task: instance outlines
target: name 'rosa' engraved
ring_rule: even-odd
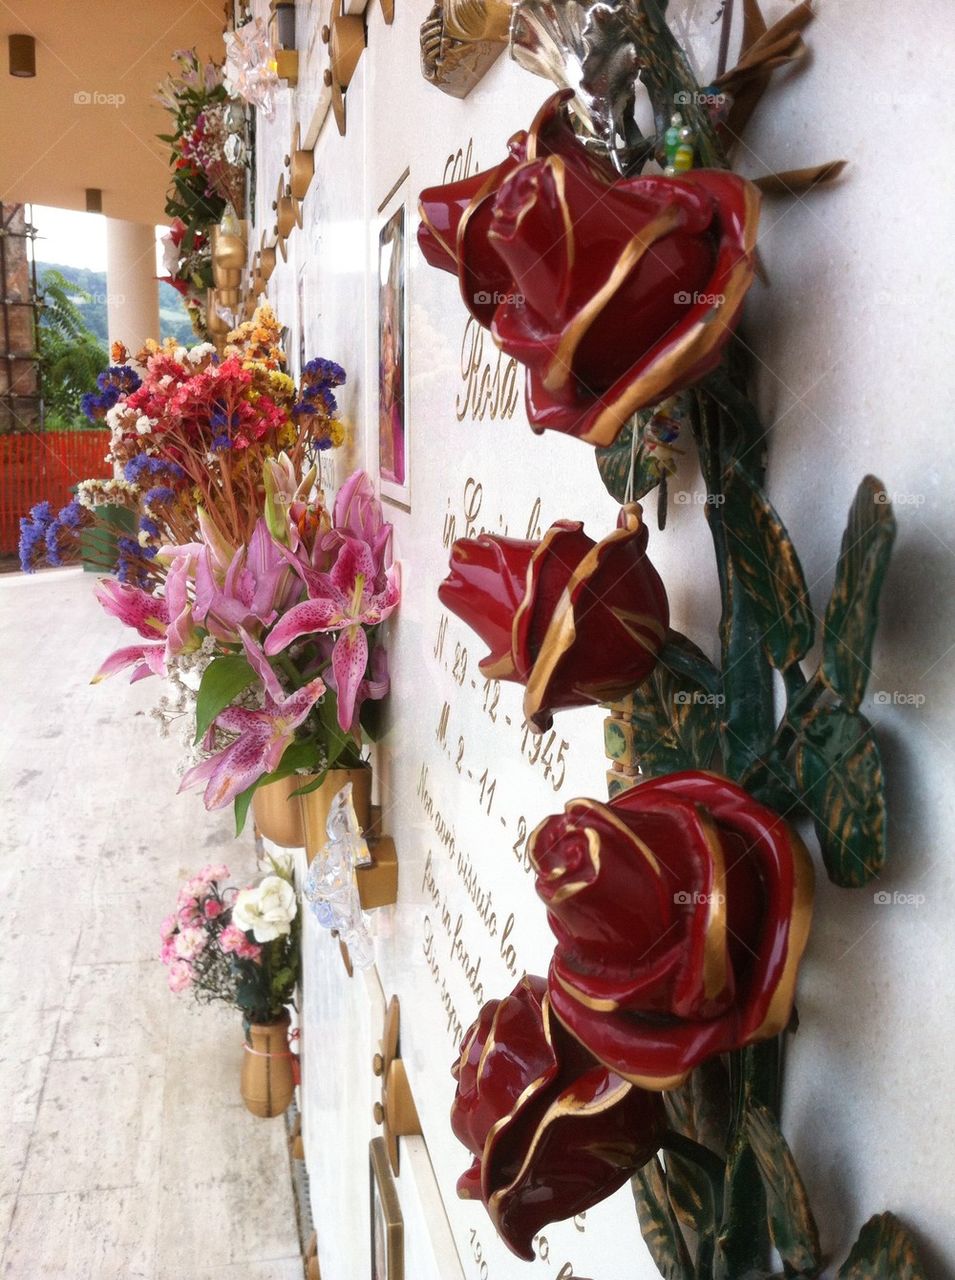
[[[478,162],[473,153],[473,138],[469,138],[465,149],[459,148],[448,156],[444,166],[443,177],[443,183],[457,182],[472,176],[478,172],[480,167]]]
[[[465,389],[456,396],[455,410],[458,421],[471,420],[483,421],[486,417],[505,420],[513,417],[518,401],[517,376],[517,361],[494,348],[493,365],[484,355],[485,334],[483,328],[470,316],[464,330],[461,349],[461,374]]]

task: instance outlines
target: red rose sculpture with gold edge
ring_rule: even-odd
[[[452,549],[450,574],[439,587],[440,601],[470,625],[491,648],[479,667],[487,677],[525,684],[524,712],[536,730],[549,729],[554,710],[612,701],[627,694],[651,673],[668,628],[668,606],[664,586],[646,554],[648,536],[638,504],[622,507],[617,530],[597,544],[586,535],[580,522],[558,521],[538,543],[489,535],[456,541]]]
[[[799,962],[809,933],[814,871],[804,844],[786,822],[725,777],[690,770],[642,781],[607,804],[584,798],[567,803],[564,815],[547,818],[531,835],[529,853],[557,943],[548,980],[553,1010],[570,1032],[600,1061],[634,1083],[653,1090],[676,1087],[701,1060],[777,1034],[789,1021]]]
[[[527,975],[504,1000],[488,1002],[467,1034],[453,1072],[458,1084],[451,1115],[453,1132],[476,1158],[457,1183],[461,1198],[482,1198],[500,1236],[520,1258],[533,1259],[532,1239],[545,1224],[579,1214],[613,1192],[652,1157],[663,1141],[667,1126],[661,1095],[640,1090],[597,1062],[552,1018],[545,980]]]
[[[649,176],[624,179],[579,143],[562,107],[570,95],[558,93],[545,102],[529,131],[512,137],[509,157],[494,169],[421,194],[419,243],[430,264],[457,273],[465,305],[505,352],[527,366],[526,395],[528,418],[534,430],[555,429],[602,447],[611,444],[632,414],[690,385],[715,368],[736,323],[752,278],[760,193],[749,181],[724,170],[692,170],[678,177]]]

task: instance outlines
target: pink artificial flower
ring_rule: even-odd
[[[338,632],[332,652],[331,663],[338,694],[338,722],[343,731],[350,731],[354,720],[356,697],[368,663],[368,643],[364,628],[378,624],[391,614],[400,599],[400,577],[397,565],[393,565],[384,572],[384,586],[379,592],[375,587],[377,568],[372,551],[367,544],[352,537],[345,537],[330,573],[319,573],[294,562],[308,589],[309,599],[295,606],[281,618],[265,641],[265,654],[276,655],[301,636],[318,632]]]
[[[224,864],[209,864],[198,873],[199,878],[205,883],[209,884],[223,880],[228,879],[231,873],[229,868]]]
[[[261,955],[261,948],[247,937],[246,933],[237,926],[230,923],[222,931],[219,937],[219,947],[225,954],[234,954],[239,958],[249,959],[257,962]]]
[[[207,546],[196,558],[194,616],[216,639],[233,644],[241,630],[258,632],[263,626],[269,626],[298,593],[300,589],[281,550],[270,534],[264,520],[259,518],[248,545],[236,549],[223,573],[221,565],[222,547]]]
[[[181,900],[177,914],[179,922],[180,928],[188,928],[193,927],[199,923],[200,919],[199,909],[197,901],[193,898],[186,898]]]
[[[152,675],[163,675],[165,671],[165,645],[161,644],[153,645],[143,644],[126,647],[116,651],[107,658],[91,679],[91,683],[95,684],[129,666],[134,668],[130,678],[130,684]]]
[[[225,908],[223,903],[215,897],[208,897],[203,905],[203,912],[206,919],[214,919],[218,917]]]
[[[175,935],[163,941],[160,953],[160,959],[163,964],[168,966],[178,960],[175,945]]]
[[[193,960],[205,950],[207,943],[206,935],[201,928],[193,928],[189,927],[180,931],[175,940],[175,948],[177,956],[184,960]]]
[[[174,993],[180,993],[192,984],[193,978],[192,968],[186,960],[180,960],[170,965],[167,979],[169,988]]]
[[[241,944],[246,941],[244,932],[235,925],[230,923],[221,932],[219,936],[219,946],[222,952],[226,954],[235,953]]]
[[[162,921],[160,925],[160,937],[164,942],[174,937],[178,927],[177,917],[175,912],[166,916]]]
[[[318,677],[288,696],[274,697],[267,689],[263,711],[254,711],[234,706],[226,708],[216,719],[215,724],[238,737],[222,751],[189,770],[182,779],[180,791],[205,781],[204,805],[209,810],[223,807],[265,774],[277,768],[286,749],[294,739],[294,731],[307,717],[313,706],[325,691],[325,683]]]
[[[366,471],[358,470],[351,475],[341,487],[336,497],[333,509],[333,530],[328,539],[351,537],[365,543],[371,551],[376,565],[376,577],[391,564],[391,544],[393,532],[393,525],[384,519],[383,511],[370,477]]]
[[[150,594],[137,587],[108,578],[99,580],[94,589],[94,594],[106,612],[137,631],[140,636],[152,640],[164,635],[170,618],[166,600]]]
[[[110,579],[102,579],[96,584],[95,595],[105,610],[147,639],[155,641],[161,638],[162,642],[130,646],[116,651],[103,663],[90,682],[94,684],[128,666],[134,667],[130,680],[131,684],[150,675],[164,675],[168,657],[196,646],[198,642],[187,587],[189,564],[176,561],[166,577],[166,597],[155,596],[139,588]]]

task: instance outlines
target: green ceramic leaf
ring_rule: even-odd
[[[621,504],[627,501],[627,490],[632,460],[633,466],[633,482],[631,500],[638,501],[660,482],[659,464],[646,454],[642,442],[642,429],[653,413],[645,410],[636,416],[636,429],[633,421],[622,429],[615,442],[608,447],[595,447],[595,455],[600,476],[608,492]],[[633,434],[635,428],[638,433],[637,453],[633,456]]]
[[[720,1156],[724,1156],[731,1115],[727,1069],[719,1057],[709,1059],[693,1070],[682,1085],[662,1094],[671,1128],[706,1147]]]
[[[666,1156],[666,1186],[669,1202],[678,1220],[682,1226],[701,1235],[712,1236],[715,1230],[713,1195],[710,1183],[706,1173],[691,1161],[669,1151]]]
[[[794,771],[803,800],[812,815],[829,879],[841,887],[861,887],[879,874],[885,859],[886,810],[880,753],[869,722],[863,716],[841,707],[821,708],[800,726],[794,757]]]
[[[870,655],[876,627],[879,595],[888,565],[896,530],[892,509],[881,482],[868,475],[860,485],[852,505],[843,537],[833,590],[824,620],[824,639],[821,669],[824,678],[853,711],[859,708],[870,673]]]
[[[663,1171],[659,1159],[655,1156],[630,1180],[642,1234],[654,1263],[664,1280],[693,1280],[694,1269],[679,1224],[668,1200]]]
[[[700,672],[715,673],[705,657],[686,637],[671,631],[652,675],[633,692],[630,719],[632,746],[644,774],[657,775],[685,769],[710,767],[718,744],[721,696],[685,673],[694,663]],[[617,740],[625,731],[611,721],[607,725],[606,745],[611,758],[621,758],[619,751],[629,752],[630,743]]]
[[[239,654],[217,656],[207,666],[202,676],[197,696],[196,711],[196,743],[200,742],[217,716],[228,706],[250,685],[257,679],[256,674],[244,656]]]
[[[271,773],[263,775],[234,799],[234,812],[237,836],[241,835],[244,828],[252,798],[259,787],[289,776],[299,769],[314,770],[316,751],[314,743],[294,742],[284,752],[278,768]]]
[[[747,1134],[758,1165],[766,1194],[767,1214],[772,1241],[787,1268],[803,1276],[815,1276],[823,1266],[818,1233],[806,1192],[791,1152],[772,1113],[761,1103],[751,1099],[746,1115]]]
[[[721,515],[729,555],[737,578],[750,599],[753,616],[769,661],[777,669],[783,670],[804,656],[814,640],[814,624],[806,583],[796,551],[780,518],[761,490],[741,468],[729,472],[724,490],[725,502]]]
[[[872,1217],[864,1225],[848,1257],[838,1272],[836,1280],[929,1280],[918,1256],[916,1244],[911,1234],[893,1213],[883,1212]]]

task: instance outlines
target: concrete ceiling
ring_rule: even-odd
[[[86,188],[102,189],[104,213],[108,216],[153,224],[164,222],[163,202],[169,179],[168,148],[154,135],[169,131],[170,117],[152,98],[158,84],[173,68],[172,51],[187,47],[222,58],[223,0],[39,0],[0,0],[0,198],[4,203],[25,201],[84,211]],[[20,32],[36,37],[36,78],[15,78],[8,73],[7,35]]]

